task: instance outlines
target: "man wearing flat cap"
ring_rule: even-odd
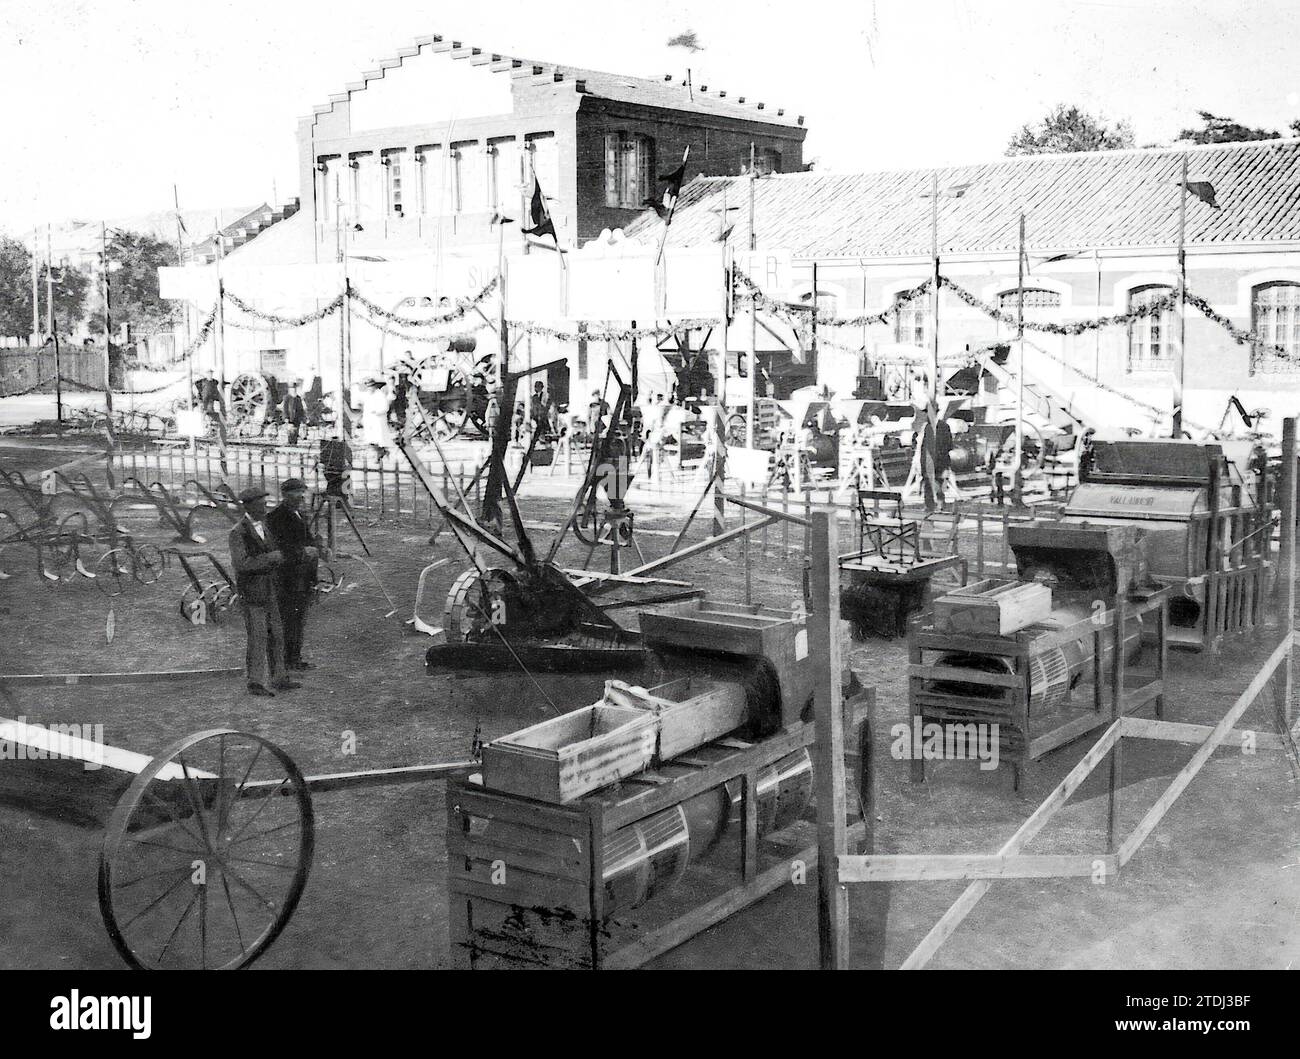
[[[273,575],[283,561],[282,553],[276,548],[266,523],[268,493],[263,489],[252,487],[242,491],[238,496],[245,514],[229,533],[229,547],[236,578],[236,586],[245,616],[247,639],[246,670],[249,693],[259,696],[274,697],[272,689],[285,690],[301,687],[299,683],[289,680],[284,671],[284,639]]]
[[[284,560],[276,567],[274,577],[278,607],[284,627],[285,663],[287,669],[300,671],[314,668],[301,658],[305,622],[316,584],[318,563],[324,549],[320,538],[314,534],[303,509],[307,491],[306,483],[300,478],[288,478],[281,484],[281,502],[266,519],[273,544]]]

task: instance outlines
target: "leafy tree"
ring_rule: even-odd
[[[1005,154],[1010,156],[1121,149],[1134,147],[1133,132],[1126,122],[1120,121],[1112,126],[1072,105],[1059,104],[1043,119],[1035,125],[1026,124],[1009,142]]]
[[[173,321],[178,311],[174,304],[159,297],[159,267],[176,265],[178,260],[175,246],[142,232],[114,231],[109,235],[108,250],[111,321],[115,332],[124,324],[129,324],[132,330],[141,333],[151,333],[163,329]],[[102,332],[104,320],[102,285],[100,280],[96,285],[96,304],[92,319],[92,329]]]
[[[1183,129],[1179,134],[1175,142],[1188,142],[1196,144],[1213,144],[1276,139],[1282,135],[1279,131],[1260,128],[1253,128],[1242,125],[1229,118],[1217,116],[1207,111],[1197,111],[1203,127]],[[1300,120],[1291,124],[1291,128],[1300,134]]]
[[[9,337],[25,337],[30,335],[32,321],[31,254],[22,243],[7,236],[0,235],[0,334]]]
[[[70,334],[85,315],[87,296],[92,280],[88,271],[72,266],[54,266],[51,271],[46,263],[40,266],[38,289],[38,301],[42,316],[42,329],[48,331],[50,322],[46,319],[47,303],[47,273],[52,272],[52,283],[55,318],[60,335]]]

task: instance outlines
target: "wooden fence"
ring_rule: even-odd
[[[56,373],[54,350],[52,346],[37,348],[0,349],[0,398],[30,390],[47,381],[51,390]],[[104,359],[102,350],[86,349],[76,345],[64,346],[60,349],[57,372],[68,383],[97,387],[104,385]]]

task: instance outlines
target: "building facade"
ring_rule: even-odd
[[[1233,394],[1250,409],[1268,408],[1274,424],[1300,404],[1300,140],[1276,140],[1211,146],[1032,156],[970,166],[848,175],[792,174],[754,180],[752,234],[743,211],[730,239],[736,247],[758,246],[752,275],[771,294],[844,318],[876,314],[932,275],[932,208],[936,201],[940,271],[982,302],[1014,317],[1018,305],[1019,216],[1026,218],[1025,318],[1032,323],[1065,324],[1118,315],[1177,291],[1181,166],[1187,160],[1189,185],[1211,185],[1214,204],[1187,193],[1185,246],[1188,291],[1240,332],[1254,332],[1259,342],[1243,342],[1191,305],[1186,312],[1185,373],[1187,416],[1202,426],[1217,426]],[[1026,372],[1109,422],[1139,425],[1170,407],[1179,324],[1174,309],[1070,336],[1032,330],[1026,334]],[[904,306],[888,323],[819,329],[815,351],[806,330],[793,329],[778,316],[760,314],[758,356],[802,358],[807,376],[848,396],[858,375],[888,365],[926,369],[933,321],[928,295]],[[683,192],[667,245],[701,245],[716,237],[716,209],[722,200],[746,204],[752,183],[746,178],[698,179]],[[940,356],[949,363],[1015,335],[1014,323],[996,320],[945,288],[938,311]],[[728,345],[746,350],[745,329],[731,328]],[[654,229],[649,215],[627,230],[631,237]],[[780,262],[764,284],[763,261]]]

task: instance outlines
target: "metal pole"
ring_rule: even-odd
[[[1283,420],[1282,459],[1281,537],[1277,575],[1285,580],[1285,608],[1282,618],[1286,632],[1291,634],[1295,623],[1296,587],[1297,447],[1296,418],[1290,417]],[[1294,720],[1292,702],[1294,646],[1287,655],[1281,674],[1283,708],[1287,729],[1291,729]]]
[[[105,349],[104,374],[105,390],[105,404],[108,417],[108,432],[112,435],[112,424],[113,408],[111,378],[111,297],[109,275],[109,263],[106,224],[101,223],[101,241],[103,262],[102,279],[103,284]]]
[[[932,265],[931,288],[931,373],[929,392],[931,403],[936,404],[939,394],[939,340],[938,336],[940,265],[938,239],[938,219],[939,175],[937,169],[932,173],[931,192],[931,251]]]
[[[31,261],[32,307],[32,323],[31,344],[36,347],[40,333],[41,335],[39,304],[39,243],[38,230],[35,226],[32,233],[33,237]],[[39,378],[39,367],[37,373]]]
[[[1188,158],[1184,153],[1181,165],[1180,196],[1177,251],[1179,276],[1178,298],[1176,307],[1178,336],[1174,370],[1173,393],[1172,435],[1176,439],[1182,435],[1182,421],[1185,360],[1184,354],[1185,336],[1186,265],[1185,239],[1188,171]]]
[[[52,245],[51,226],[47,223],[47,244],[46,267],[47,293],[47,315],[54,346],[56,404],[56,421],[61,424],[63,420],[63,410],[60,348],[53,299],[52,260]]]
[[[1023,211],[1019,214],[1017,313],[1017,341],[1018,359],[1017,412],[1015,436],[1015,463],[1013,477],[1012,502],[1017,508],[1023,504],[1023,440],[1025,373],[1024,338],[1025,230],[1025,215]]]
[[[346,390],[345,376],[347,299],[346,294],[347,282],[346,253],[343,240],[343,229],[341,216],[343,203],[341,198],[340,175],[336,166],[335,177],[335,196],[336,261],[339,265],[344,287],[344,304],[340,319],[338,380],[336,396],[335,436],[339,439],[346,438],[345,421],[347,410],[345,398]]]
[[[755,299],[751,295],[750,302],[750,318],[748,363],[747,410],[747,428],[746,433],[747,447],[751,449],[756,448],[756,378],[757,374],[756,325],[757,308]],[[750,156],[749,189],[749,234],[750,266],[752,270],[756,245],[755,222],[755,146],[751,141]]]

